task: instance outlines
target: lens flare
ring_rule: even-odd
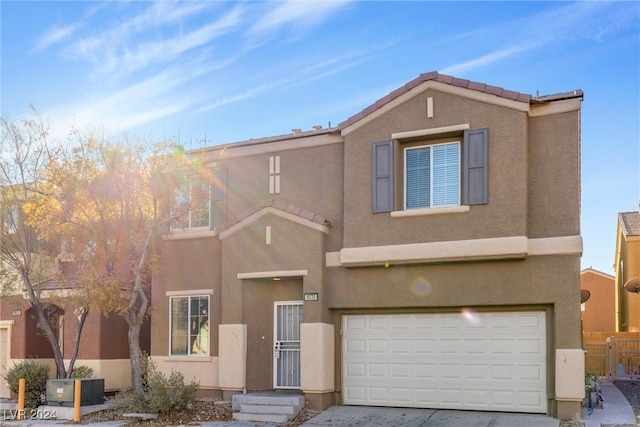
[[[462,314],[463,316],[470,324],[475,325],[480,325],[481,323],[481,318],[477,315],[476,311],[470,308],[463,308],[462,310]]]
[[[431,284],[423,277],[417,277],[412,283],[411,288],[413,293],[419,296],[427,296],[431,294],[432,288]]]

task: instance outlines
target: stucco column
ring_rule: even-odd
[[[580,418],[582,402],[585,396],[585,354],[583,349],[556,349],[555,372],[555,387],[557,406],[557,418],[564,419]]]
[[[335,366],[334,357],[334,325],[323,323],[302,323],[300,331],[301,337],[301,365],[300,369],[301,375],[301,388],[310,404],[315,409],[325,409],[331,402],[331,393],[335,390],[334,379]]]
[[[218,369],[219,385],[222,390],[235,391],[240,391],[246,386],[246,364],[247,342],[247,324],[219,324],[219,360]]]

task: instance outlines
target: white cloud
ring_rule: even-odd
[[[275,31],[286,25],[292,24],[298,27],[310,27],[316,25],[349,3],[349,1],[339,0],[310,1],[302,0],[288,0],[279,2],[271,2],[270,5],[277,5],[273,10],[267,13],[251,27],[250,33],[257,35],[267,32]]]
[[[488,53],[484,53],[472,59],[446,67],[441,72],[448,74],[462,74],[509,58],[527,51],[544,48],[555,44],[588,39],[597,39],[632,25],[637,25],[637,14],[628,13],[624,4],[620,5],[616,2],[576,2],[560,7],[555,7],[534,15],[504,23],[500,25],[482,28],[477,30],[459,35],[448,40],[463,43],[467,40],[472,42],[480,40],[480,44],[494,46],[504,43],[503,48],[493,49]],[[481,50],[477,46],[470,51]]]
[[[97,74],[101,79],[106,76],[113,80],[150,65],[171,60],[189,50],[202,46],[234,28],[239,23],[243,7],[239,6],[224,14],[185,32],[182,20],[194,15],[201,16],[207,8],[211,8],[211,2],[189,2],[159,1],[146,8],[140,13],[116,25],[88,35],[72,42],[67,51],[68,55],[73,58],[82,58],[92,63]],[[169,36],[162,35],[174,33]]]
[[[31,53],[37,52],[45,49],[70,37],[76,29],[76,25],[70,25],[61,27],[57,26],[50,29],[37,40],[34,47],[31,49]]]
[[[533,48],[536,45],[523,45],[521,46],[514,46],[499,50],[494,51],[471,60],[447,67],[441,70],[442,74],[458,75],[466,73],[469,71],[482,67],[507,58]]]

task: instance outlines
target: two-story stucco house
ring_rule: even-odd
[[[153,278],[152,356],[161,369],[175,369],[200,380],[201,393],[225,397],[245,391],[287,389],[303,391],[308,407],[323,408],[335,404],[464,409],[540,413],[566,418],[579,415],[584,388],[584,356],[581,346],[580,303],[580,129],[581,91],[538,97],[432,72],[422,75],[336,126],[207,148],[191,153],[203,157],[209,169],[208,180],[193,176],[183,197],[193,197],[191,208],[162,239],[163,265]]]
[[[617,331],[630,332],[640,332],[640,296],[638,292],[640,288],[640,211],[618,213],[614,267],[615,273],[615,304],[617,316]]]

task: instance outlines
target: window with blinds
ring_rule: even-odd
[[[460,205],[460,142],[455,142],[415,147],[405,148],[405,209],[423,208]]]

